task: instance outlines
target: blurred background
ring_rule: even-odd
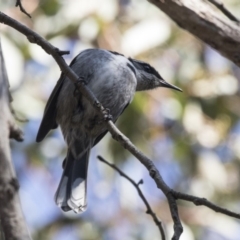
[[[121,131],[129,137],[136,146],[152,159],[169,186],[176,190],[206,198],[223,207],[240,213],[240,123],[239,119],[240,109],[240,70],[232,63],[188,33],[178,28],[170,19],[154,6],[144,0],[41,0],[22,0],[24,7],[31,14],[32,20],[27,17],[15,7],[15,0],[0,2],[1,10],[29,27],[44,37],[59,49],[72,51],[69,55],[64,56],[68,63],[82,50],[89,48],[102,48],[121,52],[127,56],[147,61],[157,69],[165,80],[183,89],[183,93],[172,91],[168,89],[158,89],[153,91],[137,93],[134,100],[124,113],[117,123]],[[20,193],[23,210],[29,227],[34,240],[93,240],[102,239],[107,240],[160,239],[160,234],[150,216],[146,215],[144,206],[136,191],[128,181],[120,177],[118,173],[96,159],[96,155],[101,155],[115,164],[136,181],[143,179],[144,183],[141,187],[151,206],[163,223],[169,240],[173,233],[173,224],[165,197],[157,187],[144,167],[108,135],[92,150],[89,170],[88,201],[88,210],[80,215],[62,212],[54,203],[54,195],[62,173],[61,165],[66,153],[66,146],[59,130],[52,131],[44,141],[38,144],[34,142],[46,102],[60,75],[60,71],[55,61],[38,46],[29,43],[23,35],[5,25],[1,25],[1,39],[13,96],[13,104],[17,117],[25,121],[19,123],[25,134],[25,141],[21,143],[11,141],[12,157],[21,186]],[[240,240],[240,224],[237,220],[214,212],[204,207],[197,207],[190,203],[178,201],[180,214],[184,228],[182,239],[187,240],[199,239],[226,240]],[[225,5],[239,18],[240,4],[238,0],[224,0]]]

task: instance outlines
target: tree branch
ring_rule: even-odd
[[[235,23],[231,22],[227,19],[222,18],[205,3],[201,1],[191,0],[164,0],[166,1],[158,0],[148,0],[162,10],[164,12],[182,28],[188,31],[194,35],[226,57],[240,67],[240,24]]]
[[[171,193],[172,190],[169,187],[164,181],[160,173],[156,167],[150,159],[146,156],[138,149],[135,146],[125,135],[121,133],[117,127],[110,121],[108,121],[107,124],[108,129],[114,139],[119,142],[119,143],[136,157],[148,170],[151,177],[152,177],[156,184],[158,188],[162,190],[166,197],[168,202],[171,214],[174,224],[174,235],[172,239],[173,240],[178,240],[183,231],[183,230],[179,216],[178,212],[178,208],[174,197]]]
[[[176,200],[178,199],[182,199],[183,200],[192,202],[197,206],[198,206],[202,205],[207,207],[217,212],[227,215],[231,217],[233,217],[237,219],[240,219],[240,214],[238,213],[233,212],[226,209],[218,206],[209,201],[205,198],[201,198],[194,196],[186,194],[172,190],[172,193]]]
[[[180,199],[194,203],[197,206],[201,206],[199,205],[205,206],[215,211],[216,212],[224,214],[228,216],[236,218],[236,219],[240,219],[240,214],[228,210],[224,208],[220,207],[204,198],[197,197],[192,195],[186,194],[172,190],[171,191],[170,196],[171,194],[174,198],[176,200]],[[140,197],[143,201],[146,206],[147,210],[146,213],[151,215],[155,223],[158,227],[160,231],[163,240],[164,238],[165,240],[165,236],[161,221],[157,218],[155,213],[152,210],[150,206],[145,197],[141,191],[139,185],[143,183],[143,180],[140,180],[138,184],[132,179],[128,176],[115,165],[110,163],[100,156],[96,157],[101,161],[108,165],[112,168],[116,170],[120,175],[130,181],[134,186],[137,190]]]
[[[16,2],[15,6],[18,7],[18,5],[21,11],[22,12],[28,16],[30,19],[31,17],[32,16],[28,13],[26,11],[22,5],[21,0],[16,0]]]
[[[141,184],[143,184],[143,180],[141,180],[137,183],[127,175],[115,165],[110,163],[103,158],[104,157],[98,156],[97,158],[102,162],[103,162],[109,166],[117,171],[120,175],[121,176],[125,178],[133,184],[133,185],[136,189],[140,197],[144,203],[147,209],[146,213],[151,215],[153,220],[154,221],[156,225],[159,229],[161,236],[162,240],[166,240],[164,230],[162,224],[162,223],[158,218],[151,208],[150,205],[143,194],[139,186]]]
[[[240,23],[239,19],[237,18],[229,11],[228,10],[221,1],[217,0],[207,0],[210,2],[214,5],[226,16],[231,20],[234,21],[238,23]]]
[[[10,239],[15,240],[27,240],[31,239],[28,232],[23,215],[19,198],[18,194],[19,186],[18,181],[15,174],[10,155],[9,136],[12,135],[16,138],[20,138],[20,135],[16,133],[16,129],[20,130],[15,127],[14,119],[11,113],[9,102],[9,97],[8,80],[0,41],[0,107],[1,111],[0,118],[0,130],[1,134],[0,141],[0,207],[0,222],[3,233],[6,240]]]

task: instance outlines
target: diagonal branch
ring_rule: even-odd
[[[240,23],[239,19],[234,16],[224,5],[220,0],[207,0],[210,2],[214,5],[226,16],[231,20],[235,22]]]
[[[136,189],[140,197],[144,203],[147,209],[146,213],[151,215],[153,220],[159,229],[161,236],[162,240],[166,240],[164,230],[162,224],[162,223],[158,218],[151,208],[148,202],[142,192],[139,186],[139,185],[143,183],[143,180],[140,180],[138,184],[115,165],[110,163],[100,156],[96,157],[101,161],[108,165],[109,166],[117,171],[121,176],[125,178],[133,184],[133,185]]]
[[[217,13],[207,4],[202,1],[190,0],[147,0],[155,5],[165,13],[182,28],[186,30],[213,48],[240,67],[240,24],[235,23],[231,22],[227,19],[224,19]]]
[[[16,2],[15,6],[18,7],[19,5],[20,10],[30,18],[31,18],[31,15],[28,13],[26,11],[22,5],[21,0],[16,0]]]
[[[152,177],[156,184],[158,188],[162,190],[166,197],[169,205],[169,207],[174,224],[174,235],[172,239],[173,240],[178,240],[183,231],[183,230],[179,216],[178,209],[175,198],[174,197],[171,193],[172,189],[165,183],[160,173],[156,167],[150,159],[146,156],[138,149],[135,146],[125,135],[121,133],[119,129],[110,121],[108,121],[107,124],[108,129],[114,139],[117,141],[143,164],[148,170],[151,177]]]

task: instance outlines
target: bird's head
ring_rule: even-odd
[[[178,91],[182,91],[181,89],[171,84],[167,83],[153,67],[149,64],[145,62],[129,58],[129,60],[134,66],[136,70],[137,86],[136,90],[139,91],[149,90],[152,89],[159,87],[161,87],[170,88]]]

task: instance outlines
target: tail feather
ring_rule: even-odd
[[[58,206],[62,208],[63,211],[68,211],[72,210],[76,213],[79,213],[85,211],[87,206],[86,196],[87,190],[87,174],[89,155],[89,150],[80,158],[75,160],[70,152],[69,152],[67,157],[65,161],[65,165],[61,180],[59,186],[55,195],[55,201]]]

